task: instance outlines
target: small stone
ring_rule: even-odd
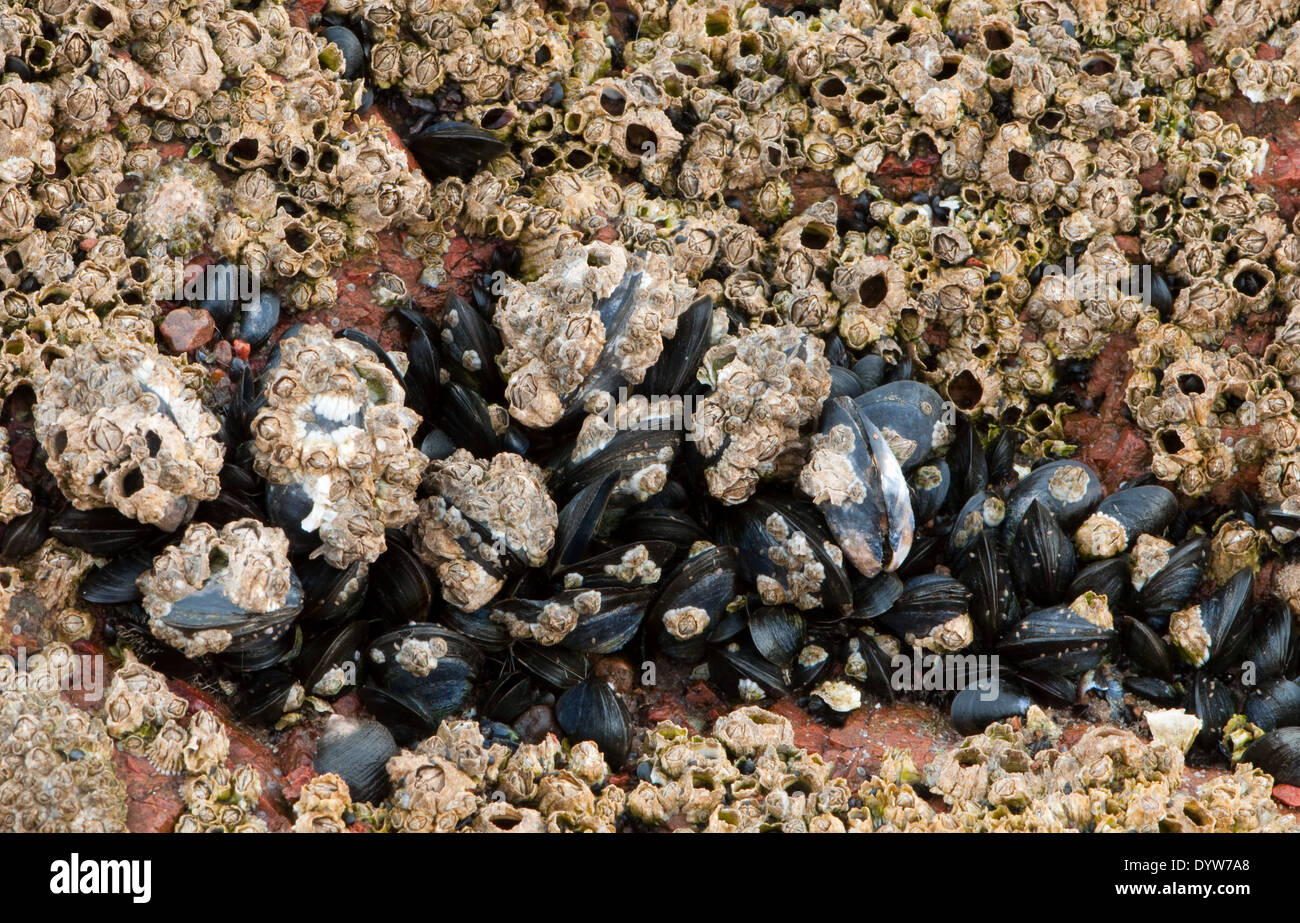
[[[207,312],[197,309],[179,308],[167,313],[160,326],[160,332],[172,350],[177,353],[190,353],[206,344],[215,336],[216,328],[213,319]]]

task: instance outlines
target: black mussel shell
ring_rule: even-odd
[[[408,309],[402,309],[402,316],[412,321],[413,329],[407,345],[408,366],[405,378],[405,403],[419,414],[424,421],[430,421],[438,417],[438,401],[441,384],[439,375],[440,365],[435,345],[438,341],[436,331],[431,331],[431,324],[426,326],[426,318]]]
[[[240,491],[227,488],[222,490],[215,499],[201,502],[196,511],[195,519],[219,527],[240,519],[250,518],[259,520],[263,518],[262,504],[252,495]]]
[[[915,531],[915,521],[908,488],[898,461],[882,433],[874,424],[859,413],[852,400],[838,398],[825,404],[820,433],[828,436],[842,426],[851,434],[853,442],[848,451],[848,461],[858,479],[865,485],[865,495],[859,501],[846,496],[826,496],[813,498],[847,559],[865,576],[872,577],[884,570],[896,570],[909,555]]]
[[[80,597],[87,603],[110,605],[132,603],[140,600],[142,595],[136,580],[153,565],[153,554],[147,549],[137,548],[118,556],[102,567],[89,574],[82,582],[79,588]]]
[[[366,684],[358,689],[358,695],[367,710],[386,726],[400,745],[412,747],[429,735],[427,718],[423,711],[411,704],[405,696],[392,694],[385,689]]]
[[[1015,457],[1018,441],[1015,431],[1010,429],[1003,429],[995,439],[990,443],[985,452],[988,472],[988,483],[992,485],[1000,485],[1012,480],[1015,475]]]
[[[1012,677],[1015,683],[1025,689],[1036,699],[1050,701],[1062,705],[1074,704],[1078,696],[1078,687],[1076,681],[1068,676],[1041,670],[1027,669],[1022,666],[1013,671],[1005,671],[1005,675]]]
[[[480,700],[482,713],[491,720],[512,724],[529,708],[534,704],[538,696],[538,690],[531,677],[519,670],[506,671],[484,689]]]
[[[1261,523],[1269,532],[1273,539],[1283,545],[1287,545],[1294,541],[1300,534],[1300,506],[1290,500],[1286,502],[1267,506],[1260,511]]]
[[[579,461],[567,460],[556,469],[552,486],[557,500],[565,503],[581,489],[614,473],[620,481],[628,479],[654,465],[669,469],[682,444],[683,433],[672,430],[646,430],[627,429],[618,431],[603,448]]]
[[[1216,749],[1219,745],[1225,725],[1237,710],[1234,697],[1230,688],[1218,679],[1208,674],[1203,673],[1197,675],[1192,684],[1190,707],[1189,711],[1202,720],[1202,729],[1197,738],[1197,743],[1200,747],[1211,750]]]
[[[406,143],[428,179],[433,182],[455,175],[466,179],[486,163],[509,152],[508,146],[489,131],[467,123],[455,121],[443,121],[429,126],[409,137]]]
[[[280,527],[288,539],[291,552],[296,555],[313,551],[321,544],[315,532],[307,532],[302,527],[302,523],[307,520],[314,506],[313,502],[299,484],[268,484],[264,496],[267,522]]]
[[[1272,606],[1260,621],[1244,660],[1254,664],[1255,682],[1281,677],[1292,661],[1294,650],[1292,640],[1293,617],[1288,607],[1284,605]]]
[[[979,491],[971,496],[962,506],[956,515],[948,534],[947,549],[949,558],[956,559],[971,546],[977,536],[984,531],[996,532],[1005,520],[1006,508],[1004,501],[994,494],[984,491]]]
[[[391,791],[391,783],[386,768],[388,760],[399,754],[400,750],[390,731],[377,721],[361,720],[334,715],[329,719],[324,733],[319,740],[317,752],[312,769],[317,775],[336,774],[347,784],[353,802],[379,804]]]
[[[942,397],[927,385],[913,380],[899,380],[877,387],[855,399],[854,403],[862,415],[878,428],[904,471],[910,472],[925,462],[934,450],[947,444],[952,436],[946,419],[949,410]]]
[[[303,635],[301,628],[285,623],[266,628],[254,636],[238,639],[228,648],[216,656],[216,660],[232,670],[243,673],[253,673],[271,668],[283,662],[289,662],[295,659],[301,648]]]
[[[369,589],[366,599],[366,616],[386,626],[397,626],[408,622],[425,620],[435,599],[434,577],[424,563],[402,541],[390,541],[383,553],[370,567]]]
[[[1184,692],[1166,680],[1151,676],[1139,675],[1126,675],[1122,681],[1124,688],[1138,696],[1163,705],[1172,705],[1184,699]]]
[[[1279,728],[1266,734],[1247,747],[1241,759],[1263,770],[1273,777],[1275,784],[1300,785],[1300,727],[1291,726]]]
[[[852,399],[862,395],[865,390],[860,379],[848,368],[833,365],[830,369],[830,390],[827,398],[846,397]]]
[[[1178,500],[1171,491],[1161,485],[1149,484],[1122,489],[1102,500],[1095,511],[1078,529],[1076,539],[1080,553],[1085,559],[1107,558],[1126,551],[1140,534],[1161,535],[1179,510]]]
[[[1020,602],[1014,591],[1012,573],[995,531],[982,530],[958,562],[957,577],[970,592],[969,611],[978,636],[985,644],[993,644],[1013,624],[1020,619]]]
[[[1035,499],[1029,505],[1016,531],[1011,548],[1011,557],[1016,563],[1014,573],[1022,593],[1030,600],[1041,605],[1049,605],[1063,600],[1076,571],[1076,562],[1074,548],[1067,534],[1044,504]]]
[[[369,585],[369,566],[361,560],[341,569],[335,568],[322,558],[309,559],[294,565],[303,585],[305,602],[301,620],[306,624],[339,624],[353,618],[359,613],[366,598]]]
[[[343,64],[341,75],[344,79],[353,80],[363,75],[367,65],[367,56],[361,41],[351,29],[341,25],[332,25],[322,30],[319,34],[337,47],[342,56]]]
[[[241,677],[237,693],[232,703],[233,710],[242,719],[255,725],[270,725],[277,721],[283,714],[296,684],[295,678],[284,669],[276,667]]]
[[[617,547],[577,562],[557,572],[556,577],[562,578],[565,587],[590,589],[650,586],[658,584],[663,570],[668,567],[678,549],[673,543],[664,541],[642,541]]]
[[[851,618],[865,620],[876,618],[890,609],[902,594],[904,584],[897,574],[886,572],[872,578],[867,578],[857,574],[852,582],[854,603]]]
[[[622,519],[618,532],[620,536],[649,540],[660,540],[674,543],[682,552],[698,541],[709,541],[710,534],[686,511],[677,509],[641,507],[630,512]]]
[[[713,315],[713,303],[709,297],[697,299],[677,320],[675,336],[665,342],[660,356],[637,388],[637,393],[649,396],[675,396],[684,394],[690,389],[709,344]]]
[[[795,611],[786,607],[761,607],[750,613],[748,619],[749,634],[756,650],[772,663],[784,669],[790,668],[803,647],[805,632],[804,619]]]
[[[333,698],[350,690],[361,681],[365,662],[367,628],[363,621],[352,621],[324,635],[311,639],[304,647],[295,664],[297,674],[301,677],[307,694]]]
[[[864,391],[869,391],[874,389],[882,383],[885,375],[886,363],[882,356],[875,354],[868,354],[854,364],[852,370],[861,382]]]
[[[468,612],[452,607],[446,607],[442,614],[442,621],[455,630],[476,642],[484,651],[493,652],[505,649],[510,643],[510,634],[504,625],[492,619],[492,613],[512,601],[505,601],[492,604],[476,611]],[[527,611],[534,611],[533,603],[526,603]]]
[[[969,645],[973,639],[973,627],[969,613],[970,593],[964,585],[955,579],[939,574],[927,574],[906,580],[902,593],[891,609],[880,617],[877,622],[908,643],[945,651],[959,650]]]
[[[457,447],[465,448],[477,457],[490,457],[502,450],[502,436],[496,431],[488,405],[479,392],[453,379],[442,386],[434,421]]]
[[[448,294],[445,307],[440,317],[441,331],[437,344],[442,360],[442,368],[470,388],[484,395],[500,393],[501,383],[494,359],[503,349],[496,329],[455,292]]]
[[[727,606],[737,595],[737,575],[738,561],[736,550],[729,546],[713,546],[689,558],[666,580],[650,611],[649,618],[661,647],[668,656],[686,662],[696,662],[702,658],[707,637],[723,616]],[[668,629],[664,620],[669,614],[687,608],[700,609],[709,620],[696,636],[684,637],[680,627],[676,634]]]
[[[831,537],[811,506],[791,499],[760,495],[728,512],[722,526],[723,540],[733,544],[739,553],[739,572],[747,582],[758,587],[765,601],[772,604],[793,604],[807,611],[816,609],[824,618],[836,618],[848,612],[852,602],[852,586],[838,555],[831,556]],[[788,562],[789,545],[801,533],[813,560]],[[819,570],[821,577],[820,587],[810,585]]]
[[[960,733],[969,735],[982,733],[989,725],[1013,717],[1023,717],[1032,703],[1031,699],[1020,689],[1004,681],[991,679],[965,686],[954,698],[950,708],[950,717],[955,727]]]
[[[757,687],[767,696],[778,698],[789,693],[789,677],[787,672],[770,661],[759,652],[748,638],[741,638],[722,644],[712,644],[709,649],[710,677],[730,698],[753,701],[753,687]]]
[[[556,719],[571,743],[589,740],[597,745],[613,769],[621,768],[626,759],[631,743],[631,721],[621,699],[606,680],[592,676],[562,694],[557,700],[555,706]]]
[[[645,617],[655,591],[649,588],[627,589],[608,588],[595,591],[580,589],[559,594],[551,601],[563,605],[572,605],[576,596],[585,592],[599,592],[600,604],[597,612],[580,615],[576,626],[560,643],[566,648],[592,654],[610,654],[623,648],[636,633]]]
[[[80,510],[69,508],[52,519],[49,526],[50,535],[67,545],[99,556],[110,556],[143,546],[151,546],[164,536],[163,532],[153,526],[130,519],[111,508]]]
[[[1132,661],[1143,673],[1168,681],[1173,681],[1174,665],[1167,643],[1145,623],[1126,615],[1121,622],[1121,633],[1123,649]]]
[[[50,514],[46,508],[37,506],[30,512],[14,518],[3,527],[3,533],[0,537],[0,564],[11,565],[33,553],[40,548],[50,533]]]
[[[822,644],[810,643],[804,645],[799,651],[791,666],[792,683],[799,688],[806,688],[819,681],[827,674],[832,662],[829,651]]]
[[[1105,654],[1115,634],[1114,628],[1095,624],[1066,605],[1060,605],[1032,612],[1010,629],[998,644],[997,652],[1017,664],[1020,669],[1039,671],[1067,676],[1076,676],[1096,666]]]
[[[231,338],[245,341],[252,347],[260,346],[267,339],[274,328],[279,323],[281,311],[281,299],[278,293],[271,290],[261,292],[257,300],[251,307],[247,305],[239,305],[235,322],[230,331]]]
[[[909,477],[909,487],[916,522],[923,523],[930,521],[939,511],[947,497],[952,481],[948,465],[943,459],[917,467]]]
[[[1091,513],[1102,500],[1103,490],[1100,480],[1092,468],[1080,461],[1068,459],[1043,465],[1033,470],[1011,491],[1006,503],[1006,514],[1003,524],[1004,541],[1011,545],[1031,503],[1036,499],[1051,512],[1064,530],[1073,530]]]
[[[1247,695],[1244,705],[1244,712],[1248,720],[1266,732],[1272,731],[1279,727],[1284,727],[1300,725],[1300,684],[1288,679],[1280,679],[1272,681]]]
[[[386,367],[396,380],[397,384],[405,391],[405,376],[392,357],[377,341],[363,331],[352,328],[346,328],[339,333],[340,338],[346,339],[357,343],[365,348]]]
[[[1240,570],[1210,597],[1196,606],[1183,610],[1171,617],[1169,628],[1171,639],[1185,659],[1196,667],[1215,671],[1235,667],[1249,640],[1253,625],[1251,602],[1254,584],[1254,572],[1248,567]]]
[[[986,455],[977,433],[967,417],[963,415],[958,420],[954,442],[948,453],[954,488],[957,498],[967,498],[987,488],[989,481],[989,471]]]
[[[555,543],[552,552],[552,573],[558,573],[564,568],[582,559],[601,521],[618,478],[617,473],[609,473],[602,479],[591,483],[579,490],[559,512]]]
[[[1144,582],[1137,592],[1136,601],[1138,609],[1147,617],[1163,622],[1173,612],[1181,607],[1201,581],[1209,542],[1204,536],[1199,536],[1182,543],[1170,553],[1166,564]]]
[[[895,693],[893,656],[872,633],[864,631],[849,638],[846,643],[846,665],[853,664],[852,677],[860,681],[877,698],[892,702]]]
[[[1091,562],[1079,568],[1063,598],[1071,601],[1086,592],[1091,592],[1100,596],[1106,596],[1109,604],[1114,611],[1122,608],[1128,596],[1130,585],[1130,561],[1126,555]]]
[[[590,672],[590,664],[586,655],[580,652],[556,646],[544,646],[532,643],[516,643],[511,649],[516,662],[526,671],[547,686],[556,689],[567,689],[583,681]]]
[[[434,731],[441,720],[461,708],[470,696],[483,655],[471,640],[449,629],[427,623],[418,623],[404,626],[374,639],[368,647],[369,669],[373,674],[369,685],[378,687],[417,716],[426,734]],[[436,658],[436,664],[423,675],[411,672],[402,662],[400,656],[408,642],[445,643],[446,653]]]

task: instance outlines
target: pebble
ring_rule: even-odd
[[[207,344],[216,333],[216,326],[211,315],[201,309],[177,308],[166,314],[160,326],[160,332],[172,350],[177,353],[190,353]]]

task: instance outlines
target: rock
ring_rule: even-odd
[[[188,308],[177,308],[167,314],[160,325],[160,333],[174,353],[190,353],[207,344],[217,332],[213,317],[204,310]]]

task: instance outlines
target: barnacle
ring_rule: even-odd
[[[306,532],[318,532],[322,545],[316,552],[337,567],[378,558],[385,547],[383,529],[407,524],[416,514],[415,493],[425,458],[411,443],[419,418],[403,404],[404,390],[383,362],[354,340],[334,339],[324,326],[310,325],[280,341],[280,362],[269,372],[266,388],[267,402],[252,423],[254,466],[271,484],[288,488],[304,499],[295,509],[293,525]]]
[[[216,417],[203,407],[190,382],[186,366],[149,344],[100,338],[82,343],[67,356],[55,360],[37,385],[36,434],[48,456],[48,466],[65,494],[81,510],[112,505],[126,515],[171,531],[192,515],[200,500],[215,498],[219,490],[217,478],[222,462],[222,446],[213,438],[220,425]]]

